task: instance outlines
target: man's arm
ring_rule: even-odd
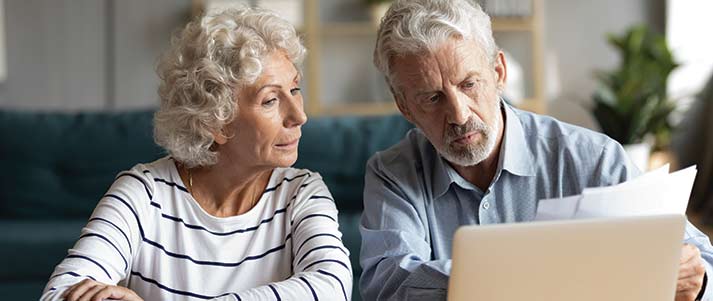
[[[705,268],[705,272],[706,278],[713,273],[713,247],[710,242],[709,238],[689,222],[687,222],[685,230],[684,243],[692,245],[698,248],[700,255],[703,260],[703,264]],[[695,300],[713,300],[713,289],[710,281],[705,281],[698,294],[699,299]]]
[[[375,156],[368,162],[365,176],[364,209],[362,216],[360,230],[362,237],[360,260],[363,270],[360,282],[361,295],[367,300],[416,300],[420,298],[424,300],[445,300],[451,261],[447,260],[431,261],[431,247],[428,241],[428,229],[423,223],[413,202],[422,200],[409,200],[404,192],[393,179],[387,176],[378,166],[378,160]]]
[[[599,176],[598,182],[594,185],[599,186],[613,185],[633,179],[642,173],[630,160],[623,149],[618,143],[611,141],[611,143],[604,148],[599,161],[597,173]],[[709,275],[713,275],[713,248],[708,237],[689,222],[687,221],[685,229],[684,239],[683,243],[695,246],[700,252],[700,256],[705,267],[705,279]],[[698,294],[699,300],[713,300],[713,286],[709,281],[705,281]]]

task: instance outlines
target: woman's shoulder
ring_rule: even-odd
[[[324,192],[328,193],[328,190],[321,176],[318,172],[314,172],[307,169],[293,168],[276,168],[273,172],[272,180],[268,189],[278,189],[286,193],[284,194],[291,199],[301,199],[317,193]]]
[[[145,196],[148,200],[152,201],[156,191],[156,184],[157,180],[176,178],[172,174],[172,168],[175,169],[173,161],[170,157],[164,157],[152,162],[146,163],[140,163],[127,170],[122,171],[117,174],[114,182],[109,190],[108,194],[114,194],[118,196],[125,195],[131,199],[135,199],[140,196]]]
[[[131,172],[140,173],[150,178],[152,177],[167,178],[172,177],[175,169],[174,159],[170,156],[166,156],[158,159],[152,162],[143,163],[139,163],[133,166],[129,171]]]
[[[316,181],[321,181],[322,179],[321,175],[317,172],[306,169],[296,168],[291,167],[287,168],[274,168],[273,173],[272,179],[278,184],[286,185],[286,187],[293,187]]]

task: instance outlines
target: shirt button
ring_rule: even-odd
[[[482,205],[483,209],[488,210],[490,206],[489,202],[488,201],[484,201]]]

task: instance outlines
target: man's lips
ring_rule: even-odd
[[[476,131],[471,131],[451,141],[451,143],[457,144],[464,145],[470,144],[475,141],[476,137],[480,134]]]

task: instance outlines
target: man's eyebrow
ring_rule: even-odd
[[[461,81],[461,82],[474,77],[480,77],[481,75],[481,73],[477,71],[470,71],[465,75]]]
[[[434,94],[439,92],[439,90],[421,90],[423,91],[418,91],[415,95],[416,97],[420,97],[421,96]]]

